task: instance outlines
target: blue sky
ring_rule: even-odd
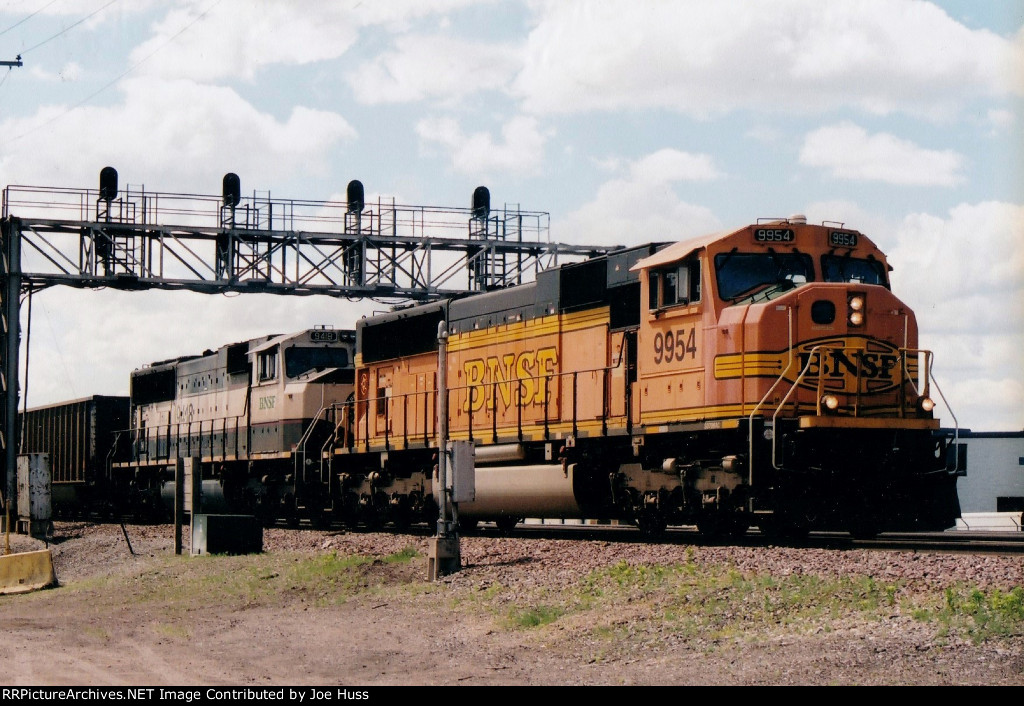
[[[757,2],[399,0],[384,2],[0,0],[0,60],[22,55],[24,67],[0,71],[0,185],[96,187],[100,168],[114,165],[125,183],[160,192],[219,193],[222,174],[239,173],[244,194],[265,190],[282,199],[344,200],[345,184],[359,178],[368,191],[407,204],[467,207],[475,186],[488,185],[493,201],[551,213],[551,238],[564,242],[633,244],[683,238],[768,217],[805,213],[811,221],[838,220],[871,236],[890,255],[894,291],[918,313],[922,346],[936,351],[935,374],[960,426],[978,430],[1024,430],[1024,1],[788,0]],[[254,336],[320,324],[348,327],[377,305],[331,299],[94,291],[53,288],[34,297],[28,394],[30,406],[95,394],[126,394],[129,371],[144,364]]]

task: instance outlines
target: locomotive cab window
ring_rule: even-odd
[[[867,259],[828,254],[821,257],[821,265],[824,280],[830,282],[845,282],[865,284],[875,284],[888,287],[885,265],[881,261],[871,258]]]
[[[721,253],[715,256],[715,266],[719,295],[722,299],[734,304],[744,299],[757,300],[769,300],[775,296],[814,279],[814,268],[812,259],[809,255],[797,252],[779,253],[769,250],[768,252],[746,253],[735,252]]]
[[[277,366],[278,352],[276,347],[272,349],[265,351],[259,353],[257,359],[257,377],[260,382],[275,380],[277,376]]]
[[[666,268],[660,268],[649,273],[649,308],[653,310],[675,306],[695,303],[700,301],[701,293],[700,260],[693,258]]]
[[[349,366],[348,349],[336,347],[302,347],[294,346],[286,349],[284,354],[285,362],[285,375],[289,378],[296,378],[311,371],[318,372],[331,368],[345,368]]]

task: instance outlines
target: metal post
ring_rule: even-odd
[[[437,402],[438,424],[438,486],[434,494],[439,506],[439,515],[436,534],[428,549],[428,580],[436,580],[442,576],[453,573],[461,568],[460,548],[454,509],[451,505],[451,493],[449,489],[447,383],[447,322],[442,320],[438,325],[438,379]]]
[[[18,445],[18,396],[20,327],[20,300],[21,278],[20,247],[20,227],[15,219],[9,219],[4,225],[3,250],[0,254],[4,268],[0,275],[6,286],[0,294],[4,298],[2,330],[3,364],[0,394],[3,398],[3,417],[2,440],[4,448],[4,502],[10,517],[16,516],[16,507],[11,504],[16,502],[16,476]]]
[[[440,505],[440,513],[437,526],[437,534],[439,538],[447,535],[448,525],[447,508],[448,504],[447,481],[447,457],[448,427],[447,392],[447,323],[442,320],[438,325],[438,385],[440,393],[438,400],[438,480],[440,487],[439,501]]]
[[[189,517],[190,554],[194,556],[197,552],[195,536],[196,536],[197,515],[202,512],[202,477],[201,458],[194,456],[182,458],[184,482],[184,498],[183,505],[184,511]]]
[[[182,552],[183,539],[182,534],[183,522],[185,510],[184,497],[185,499],[184,484],[184,459],[180,457],[175,459],[174,474],[175,482],[174,517],[174,554],[179,556]]]

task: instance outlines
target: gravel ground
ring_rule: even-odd
[[[623,561],[633,564],[664,564],[691,561],[708,565],[730,565],[742,572],[765,572],[778,577],[799,573],[831,578],[847,576],[869,576],[880,582],[904,582],[910,589],[939,590],[965,582],[983,589],[1011,590],[1024,585],[1024,559],[1018,556],[853,549],[840,550],[767,546],[720,546],[508,537],[482,534],[460,537],[463,570],[442,580],[455,585],[480,579],[507,585],[570,581],[594,569],[611,566]],[[129,547],[141,555],[171,551],[173,547],[173,527],[169,525],[128,525],[123,532],[117,524],[57,523],[51,548],[59,580],[67,583],[93,574],[131,568]],[[371,556],[388,555],[412,546],[426,557],[430,538],[422,535],[269,528],[264,530],[264,552],[331,552]],[[12,535],[13,548],[42,547],[42,542]],[[184,538],[184,552],[188,552],[188,532]]]
[[[896,610],[871,620],[845,619],[810,630],[781,625],[773,632],[727,638],[679,633],[651,618],[659,608],[648,596],[613,616],[578,613],[531,630],[502,628],[495,616],[542,595],[566,595],[594,571],[618,565],[651,566],[688,563],[700,568],[730,567],[742,575],[842,577],[870,577],[878,583],[898,585],[900,596],[935,594],[964,585],[1005,592],[1024,586],[1024,562],[1020,557],[903,551],[804,549],[777,546],[745,547],[514,537],[483,534],[461,538],[462,570],[439,580],[428,602],[414,591],[383,599],[371,597],[327,607],[283,591],[278,609],[261,606],[203,618],[202,641],[197,627],[182,628],[148,604],[144,612],[98,596],[88,612],[73,600],[63,603],[60,590],[0,598],[0,620],[6,616],[9,630],[0,655],[9,666],[7,684],[198,684],[479,685],[884,684],[1024,684],[1024,620],[1013,634],[978,644]],[[119,526],[58,522],[50,548],[61,587],[86,586],[90,578],[164,571],[174,552],[171,526],[126,526],[128,542]],[[325,554],[383,556],[414,547],[420,556],[403,567],[388,567],[394,582],[425,584],[429,538],[422,535],[274,529],[264,531],[264,554]],[[498,586],[488,612],[462,610]],[[11,537],[16,551],[39,545],[22,537]],[[203,562],[183,560],[181,566],[202,568]]]

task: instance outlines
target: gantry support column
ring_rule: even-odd
[[[16,476],[18,445],[18,396],[20,325],[21,261],[20,256],[21,235],[19,220],[12,217],[3,220],[0,233],[0,446],[2,450],[0,475],[4,481],[3,490],[4,502],[10,504],[8,517],[16,516]]]

